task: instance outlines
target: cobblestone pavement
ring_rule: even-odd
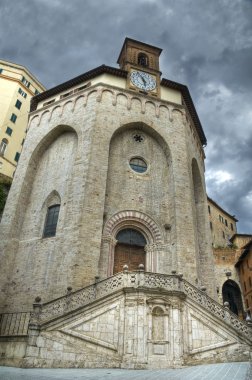
[[[24,369],[9,367],[0,367],[0,379],[3,380],[46,380],[50,379],[71,380],[81,379],[86,380],[111,380],[115,379],[124,380],[130,379],[131,380],[212,380],[252,380],[252,366],[245,362],[241,363],[235,363],[215,364],[195,366],[179,369],[153,370],[135,370],[113,369],[28,369]]]

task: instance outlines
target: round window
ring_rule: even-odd
[[[145,161],[141,158],[137,157],[135,157],[130,160],[130,167],[136,172],[140,173],[144,173],[147,169],[147,165]]]

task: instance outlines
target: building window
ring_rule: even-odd
[[[30,85],[30,83],[24,76],[22,78],[22,82],[28,89]]]
[[[130,159],[130,167],[136,172],[140,173],[144,173],[147,169],[147,165],[145,161],[141,158],[137,157]]]
[[[14,159],[17,163],[20,157],[20,153],[18,152],[16,152]]]
[[[3,69],[1,67],[0,70],[0,75],[2,73]]]
[[[6,130],[6,135],[7,133],[10,137],[12,134],[13,130],[9,127],[7,127]]]
[[[228,226],[227,220],[225,218],[225,225]]]
[[[210,223],[210,229],[212,230],[213,229],[213,225],[211,221]]]
[[[230,223],[231,229],[233,232],[233,225],[234,224]]]
[[[19,95],[20,93],[22,97],[26,98],[27,96],[27,95],[20,87],[18,91],[19,93]]]
[[[138,56],[138,65],[140,65],[146,67],[148,66],[148,58],[146,54],[142,53],[141,52]]]
[[[41,94],[40,93],[36,88],[35,90],[35,95]]]
[[[224,240],[225,238],[225,234],[223,230],[222,233]]]
[[[43,237],[52,237],[56,235],[56,231],[59,213],[60,207],[60,205],[54,205],[50,207],[49,207],[47,211],[47,214],[44,228]]]
[[[247,289],[246,288],[246,282],[244,280],[244,287],[245,293]]]
[[[221,215],[219,215],[219,220],[221,223]]]
[[[13,112],[10,119],[14,124],[16,122],[17,116],[17,114],[16,116]]]
[[[8,140],[4,138],[1,142],[0,145],[0,156],[4,156],[8,143]]]
[[[211,210],[209,204],[208,206],[208,210],[209,214],[211,214]]]
[[[17,99],[15,106],[16,108],[20,109],[22,104],[22,102],[21,101]]]

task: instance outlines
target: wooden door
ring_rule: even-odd
[[[144,247],[122,243],[118,243],[115,248],[114,257],[114,274],[123,271],[123,267],[124,265],[128,265],[128,269],[129,271],[133,271],[138,269],[139,264],[144,264],[145,266],[145,254]]]

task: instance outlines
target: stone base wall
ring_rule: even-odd
[[[185,365],[235,361],[248,361],[250,357],[251,338],[244,333],[240,332],[197,303],[182,291],[167,291],[160,289],[139,288],[125,288],[83,307],[37,325],[30,322],[29,335],[25,351],[24,344],[6,342],[1,342],[2,365],[19,365],[23,367],[86,368],[126,368],[143,369],[181,367]]]

